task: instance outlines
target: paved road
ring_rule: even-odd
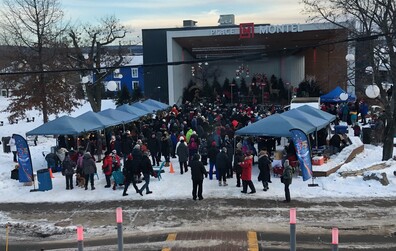
[[[205,250],[217,250],[226,244],[225,237],[237,232],[243,235],[251,230],[257,232],[257,239],[260,250],[288,250],[289,212],[290,207],[297,207],[297,246],[299,250],[331,250],[331,227],[338,227],[340,232],[340,250],[396,250],[396,200],[344,201],[325,202],[309,201],[294,201],[289,204],[274,200],[230,199],[206,199],[202,201],[182,200],[150,201],[144,200],[119,201],[94,203],[75,203],[53,204],[48,203],[30,204],[0,204],[1,221],[0,242],[5,243],[5,223],[9,222],[9,245],[11,251],[26,250],[75,250],[76,244],[75,225],[84,225],[85,250],[116,250],[116,238],[115,207],[123,207],[124,250],[160,250],[170,244],[166,240],[169,233],[176,233],[180,238],[171,243],[173,250],[182,250],[187,247],[197,251],[199,246]],[[247,250],[247,240],[233,243],[235,250]],[[185,240],[181,236],[192,232],[196,234],[196,238]],[[222,233],[219,238],[215,233]]]

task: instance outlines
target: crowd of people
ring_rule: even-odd
[[[227,105],[223,104],[194,104],[187,103],[179,107],[175,105],[166,110],[161,111],[126,125],[126,130],[116,127],[111,131],[106,129],[106,134],[93,133],[76,138],[62,135],[58,139],[58,147],[69,149],[67,154],[70,161],[76,165],[76,185],[82,176],[85,180],[85,190],[90,183],[91,190],[95,189],[93,176],[97,173],[95,161],[102,164],[102,170],[106,178],[106,188],[110,188],[113,180],[113,190],[118,186],[124,186],[122,196],[126,196],[131,182],[136,193],[143,195],[143,190],[148,194],[153,193],[149,188],[150,177],[156,174],[153,168],[158,167],[164,162],[164,166],[169,166],[171,161],[179,161],[180,174],[191,172],[193,186],[192,199],[203,199],[202,190],[203,176],[211,180],[216,179],[219,186],[228,186],[227,180],[236,178],[237,187],[242,187],[241,193],[255,193],[256,189],[252,181],[252,168],[256,156],[260,172],[258,179],[262,182],[264,192],[269,189],[272,155],[280,143],[280,138],[268,137],[236,137],[233,142],[235,131],[249,124],[278,112],[283,112],[282,108],[273,105],[265,106],[251,106],[244,104]],[[293,142],[289,141],[285,148],[282,162],[284,169],[282,179],[285,186],[285,202],[290,202],[289,186],[292,178],[290,172],[296,164],[297,158]],[[337,106],[335,111],[333,106],[321,107],[333,114],[334,110],[340,119],[351,120],[353,125],[357,124],[353,116],[344,117],[344,106]],[[65,164],[62,170],[65,174],[66,180],[66,189],[72,189],[73,185],[67,171],[69,165]],[[327,139],[326,129],[318,133],[319,144],[327,144]],[[144,183],[141,188],[137,187],[140,182]],[[365,123],[365,117],[361,121]],[[70,149],[78,149],[76,152]]]

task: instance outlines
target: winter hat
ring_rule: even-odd
[[[239,141],[239,144],[238,142],[236,146],[237,148],[237,149],[241,150],[242,149],[242,145]]]
[[[227,152],[227,148],[225,147],[223,147],[222,150],[222,152]]]
[[[184,141],[185,140],[183,136],[180,136],[179,141]]]
[[[216,142],[214,140],[211,144],[211,146],[216,146]]]
[[[140,150],[140,145],[138,144],[137,143],[134,147],[134,149],[136,149]]]
[[[116,154],[117,153],[116,150],[112,150],[112,154]]]
[[[127,157],[128,160],[132,160],[132,155],[130,153]]]

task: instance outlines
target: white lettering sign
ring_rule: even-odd
[[[225,35],[232,35],[239,34],[239,29],[237,28],[228,28],[224,29],[213,29],[211,30],[211,34],[212,36]]]
[[[271,25],[259,26],[254,29],[256,34],[267,34],[286,33],[290,33],[303,32],[303,30],[301,29],[299,24],[284,24],[280,25]],[[232,35],[239,34],[239,28],[227,28],[225,29],[212,29],[210,33],[211,33],[211,36],[228,35]]]

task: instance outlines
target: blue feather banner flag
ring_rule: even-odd
[[[18,174],[19,172],[19,182],[30,182],[34,181],[32,164],[30,152],[28,144],[25,138],[24,139],[21,135],[15,134],[11,135],[15,140],[15,142],[17,150],[19,169]]]
[[[295,147],[297,156],[300,164],[300,168],[302,172],[303,182],[312,178],[312,166],[311,157],[310,144],[307,136],[302,130],[298,129],[291,129],[290,131],[292,135],[292,139]]]

